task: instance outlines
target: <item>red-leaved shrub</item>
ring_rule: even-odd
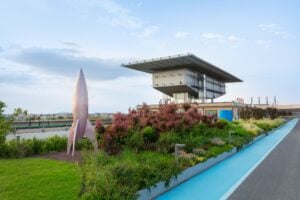
[[[104,134],[105,130],[105,129],[101,120],[102,119],[96,119],[95,124],[95,129],[96,133],[100,134],[100,135]]]
[[[133,109],[129,109],[128,114],[116,113],[113,118],[111,126],[107,128],[104,139],[104,144],[105,150],[109,153],[114,154],[119,152],[121,148],[121,145],[125,143],[127,133],[129,129],[134,128],[134,130],[141,130],[146,127],[153,127],[158,133],[165,132],[173,130],[175,131],[179,131],[183,129],[187,129],[192,127],[200,122],[202,122],[211,127],[216,120],[213,116],[202,116],[202,114],[198,112],[197,108],[193,107],[189,104],[184,104],[183,106],[184,112],[179,112],[178,105],[171,103],[159,104],[158,111],[154,111],[150,109],[148,105],[143,104],[141,108],[137,110]]]
[[[121,145],[119,141],[118,135],[116,134],[117,133],[112,131],[112,127],[110,125],[106,130],[104,137],[104,150],[109,154],[118,154],[121,150]]]
[[[193,107],[190,107],[187,111],[183,113],[182,122],[184,128],[189,128],[197,124],[201,121],[202,117],[202,114],[198,112],[197,108]]]

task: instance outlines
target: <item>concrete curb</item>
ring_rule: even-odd
[[[231,150],[227,152],[225,152],[217,156],[218,157],[208,159],[206,162],[198,164],[183,171],[176,177],[171,178],[171,179],[168,186],[166,186],[166,182],[162,181],[153,186],[152,186],[148,189],[143,189],[139,191],[138,192],[138,196],[139,194],[138,200],[148,200],[153,199],[158,196],[164,193],[178,185],[194,176],[195,175],[207,169],[216,164],[229,157],[237,152],[237,148],[236,147]]]
[[[229,157],[233,155],[239,151],[247,147],[261,139],[267,136],[277,130],[283,127],[288,121],[285,122],[285,123],[278,127],[268,132],[263,133],[260,135],[254,138],[252,141],[240,148],[235,147],[229,151],[221,154],[216,157],[211,158],[204,162],[205,163],[200,163],[183,171],[178,175],[172,178],[171,179],[168,185],[165,181],[158,182],[158,183],[154,185],[149,188],[140,190],[137,192],[138,198],[138,200],[149,200],[153,199],[166,192],[189,179],[199,173],[213,166]]]

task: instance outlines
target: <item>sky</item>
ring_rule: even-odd
[[[121,64],[136,60],[182,54],[191,53],[241,78],[245,82],[226,85],[227,94],[216,101],[231,101],[241,97],[248,103],[253,96],[255,102],[260,95],[263,103],[267,95],[271,102],[276,95],[279,104],[289,104],[300,103],[300,93],[298,89],[300,84],[300,61],[299,57],[300,47],[300,2],[295,0],[222,0],[166,0],[162,1],[144,0],[0,0],[0,100],[7,104],[6,113],[11,113],[16,106],[26,109],[31,113],[48,113],[71,112],[72,106],[72,98],[76,77],[81,67],[84,71],[89,93],[89,112],[126,112],[129,108],[145,102],[149,104],[157,104],[162,97],[161,93],[152,88],[151,75],[121,67]]]

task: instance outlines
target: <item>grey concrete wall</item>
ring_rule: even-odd
[[[153,186],[148,189],[145,189],[138,191],[139,198],[137,199],[142,200],[148,200],[153,199],[158,196],[164,193],[178,185],[189,179],[199,173],[218,163],[227,158],[235,153],[236,153],[237,149],[235,148],[230,151],[217,156],[218,157],[208,159],[205,163],[200,163],[192,167],[187,169],[182,172],[176,177],[171,178],[170,182],[168,186],[166,186],[166,182],[162,181]]]

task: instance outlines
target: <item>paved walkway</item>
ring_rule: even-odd
[[[296,126],[290,134],[279,144],[259,166],[255,169],[235,191],[229,198],[231,200],[299,200],[300,198],[300,122],[298,122]]]
[[[227,159],[197,175],[166,193],[157,198],[159,200],[183,200],[181,199],[190,200],[198,199],[205,200],[213,200],[226,199],[242,182],[264,159],[292,130],[298,122],[298,120],[294,119],[281,128],[277,130],[268,136],[263,138],[246,148]],[[240,200],[249,197],[249,194],[245,195],[241,196],[231,197]],[[250,193],[259,193],[264,190],[246,190]],[[300,163],[300,140],[299,140],[298,148],[298,160]],[[274,167],[272,163],[266,171],[273,171]],[[300,182],[300,173],[297,173],[298,179]],[[258,200],[261,198],[249,198],[248,199]],[[272,177],[265,176],[271,179],[275,176],[273,173]],[[298,185],[292,187],[300,187],[299,183]],[[275,162],[274,164],[280,165]],[[284,155],[288,157],[290,156]]]

